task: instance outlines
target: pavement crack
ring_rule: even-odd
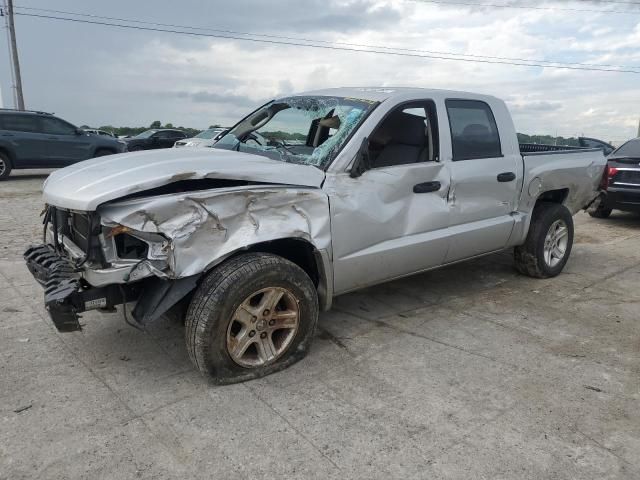
[[[301,437],[315,450],[334,467],[339,471],[342,469],[328,456],[312,441],[297,428],[284,416],[278,411],[268,402],[252,389],[249,385],[245,383],[244,385],[247,390],[258,400],[262,403],[268,408],[276,415],[284,421],[287,425]]]

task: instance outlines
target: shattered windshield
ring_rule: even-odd
[[[351,135],[364,119],[367,113],[376,106],[375,102],[364,100],[340,97],[297,96],[274,100],[243,120],[216,144],[213,148],[232,150],[260,155],[277,160],[293,163],[312,165],[322,169],[330,163]]]

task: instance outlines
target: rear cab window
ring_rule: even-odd
[[[449,99],[445,102],[450,125],[453,157],[453,161],[502,157],[500,138],[497,125],[492,111],[487,103],[476,100]]]

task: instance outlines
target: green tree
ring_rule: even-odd
[[[155,121],[150,124],[150,128],[154,129],[155,128],[161,128],[162,123],[158,120]]]
[[[172,123],[167,123],[165,126],[165,128],[174,128]]]

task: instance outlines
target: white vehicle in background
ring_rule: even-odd
[[[104,130],[96,129],[83,129],[84,132],[91,134],[103,136],[106,136],[114,138],[118,138],[116,135],[110,132]]]
[[[213,145],[229,131],[229,128],[218,127],[205,130],[194,137],[181,140],[174,143],[174,148],[187,147],[210,147]]]

